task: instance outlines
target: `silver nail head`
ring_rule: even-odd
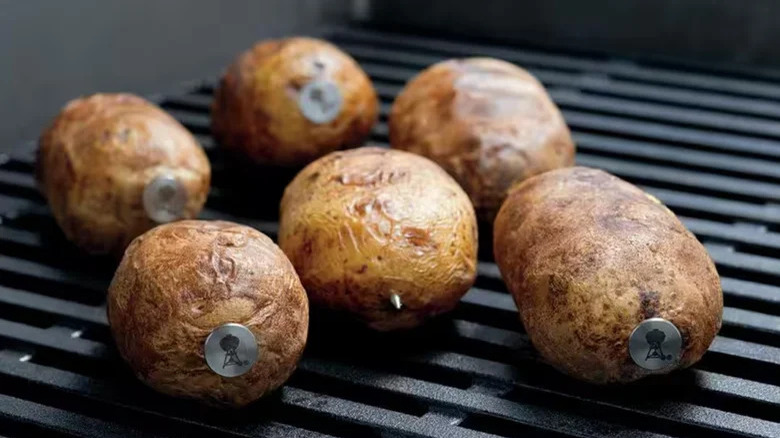
[[[235,377],[243,375],[251,369],[258,359],[258,346],[255,337],[251,331],[243,325],[234,323],[227,323],[213,330],[206,339],[204,346],[204,354],[208,367],[217,374],[224,377]]]
[[[327,123],[335,119],[338,115],[341,109],[343,102],[341,93],[337,85],[331,81],[323,80],[314,80],[305,85],[300,92],[298,100],[298,104],[302,114],[309,120],[314,123],[319,124]]]
[[[390,301],[393,307],[397,310],[401,310],[401,309],[403,305],[401,298],[398,294],[394,293],[390,296]]]
[[[143,194],[143,206],[149,218],[158,223],[167,223],[182,218],[187,202],[187,197],[186,190],[179,180],[168,174],[163,174],[156,177],[146,185]]]
[[[629,339],[629,352],[632,359],[639,367],[653,371],[661,370],[676,365],[680,359],[680,355],[682,347],[682,337],[676,326],[664,318],[650,318],[640,323],[632,332]]]

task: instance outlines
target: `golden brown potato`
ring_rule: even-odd
[[[238,407],[249,403],[282,385],[295,369],[306,343],[308,326],[308,303],[305,292],[293,267],[283,253],[267,236],[249,227],[228,222],[193,221],[175,222],[157,227],[135,239],[128,249],[116,272],[108,293],[108,315],[112,332],[119,351],[140,380],[156,390],[175,396],[197,399],[210,404]],[[216,344],[219,355],[216,370],[222,372],[238,369],[243,374],[227,377],[218,374],[207,364],[204,344],[213,330],[230,323],[240,324],[249,329],[256,340],[256,363],[246,349],[255,347],[232,339],[234,355],[230,354],[230,336]]]
[[[298,272],[311,300],[315,303],[333,309],[350,312],[374,329],[388,330],[414,327],[430,317],[452,309],[473,283],[476,272],[477,234],[475,214],[467,196],[452,178],[432,162],[422,157],[399,151],[370,147],[329,154],[304,168],[286,189],[281,204],[279,242]]]
[[[569,130],[558,109],[539,82],[525,70],[506,62],[488,58],[470,58],[440,62],[430,67],[409,82],[393,103],[389,123],[390,140],[392,147],[423,155],[438,163],[457,180],[469,195],[480,218],[491,222],[502,203],[511,184],[549,170],[574,165],[575,148]]]
[[[307,38],[262,41],[243,54],[228,68],[217,89],[212,111],[212,127],[215,137],[221,145],[248,157],[258,163],[286,166],[302,165],[339,148],[357,146],[366,138],[377,118],[378,106],[377,96],[368,77],[351,57],[325,41]]]
[[[210,165],[204,153],[192,135],[174,119],[156,106],[139,97],[127,94],[97,94],[69,102],[43,134],[39,143],[36,173],[40,189],[47,198],[53,214],[68,239],[89,253],[113,253],[119,256],[131,240],[162,221],[196,217],[206,200],[210,183]],[[155,178],[169,178],[169,184],[158,193],[147,189],[146,193],[171,198],[157,206],[173,208],[150,213],[144,205],[144,191]],[[173,187],[174,193],[166,192]]]
[[[718,274],[704,247],[662,203],[638,188],[600,170],[577,167],[548,172],[525,181],[511,190],[495,221],[494,240],[495,257],[504,279],[515,298],[523,322],[532,342],[544,358],[557,368],[577,378],[598,383],[632,381],[653,373],[663,373],[690,366],[701,358],[720,329],[723,303]],[[673,329],[633,336],[634,328],[651,318],[662,318],[672,323],[682,336],[676,336]],[[629,351],[629,337],[638,354],[633,361]]]

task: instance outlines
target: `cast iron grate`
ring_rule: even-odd
[[[328,37],[356,57],[372,77],[382,98],[382,116],[371,140],[387,144],[386,116],[393,97],[409,77],[433,62],[452,56],[482,55],[499,57],[526,66],[546,84],[574,131],[580,164],[604,168],[645,188],[670,206],[708,247],[722,276],[726,305],[723,330],[697,368],[624,387],[594,387],[563,377],[539,361],[519,323],[485,243],[477,284],[454,314],[414,333],[381,336],[315,317],[308,349],[297,374],[276,396],[240,412],[221,412],[157,395],[136,382],[113,351],[104,313],[104,292],[113,269],[110,261],[85,257],[64,242],[33,184],[34,145],[30,143],[0,163],[0,436],[206,436],[335,437],[637,436],[780,436],[780,82],[762,77],[615,59],[346,28],[333,30]],[[196,134],[214,163],[214,187],[203,217],[239,220],[274,235],[279,193],[290,173],[267,168],[252,175],[235,171],[209,137],[208,112],[214,81],[157,100]]]

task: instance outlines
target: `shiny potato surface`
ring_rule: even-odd
[[[378,111],[377,96],[369,78],[352,58],[330,43],[315,39],[298,37],[285,39],[262,41],[244,53],[227,69],[217,89],[212,111],[212,130],[219,143],[228,149],[257,163],[282,166],[300,166],[337,149],[360,145],[367,136],[376,120]],[[307,117],[302,97],[309,96],[316,107],[317,99],[328,108],[323,119]],[[316,82],[328,86],[307,94],[307,87]],[[323,92],[331,89],[332,95]]]
[[[145,187],[157,176],[166,174],[178,181],[186,197],[180,213],[181,218],[193,218],[199,213],[205,202],[209,189],[211,172],[208,159],[192,135],[172,117],[148,101],[130,94],[96,94],[69,102],[40,137],[36,168],[37,180],[57,222],[69,240],[88,252],[97,254],[112,253],[119,256],[131,240],[157,224],[144,208],[143,195]]]
[[[135,239],[128,249],[112,281],[108,295],[108,313],[111,330],[121,355],[129,364],[139,379],[154,389],[173,396],[196,399],[209,404],[236,407],[246,405],[282,385],[295,369],[306,343],[308,327],[308,300],[298,277],[286,256],[267,236],[249,227],[222,221],[181,221],[159,226]],[[210,369],[204,358],[204,342],[214,329],[228,323],[240,324],[249,329],[257,340],[258,359],[247,372],[237,377],[223,377]]]
[[[287,188],[282,201],[279,237],[280,246],[292,261],[313,303],[329,308],[351,313],[374,329],[389,330],[415,327],[431,317],[452,309],[473,283],[476,273],[477,235],[475,214],[467,196],[452,178],[431,161],[411,153],[371,147],[330,154],[312,163],[300,172]],[[393,302],[393,294],[398,296],[398,302]]]
[[[702,357],[721,326],[723,299],[718,274],[704,247],[662,203],[638,188],[603,171],[581,167],[575,167],[548,172],[525,181],[511,190],[495,221],[494,248],[496,261],[518,307],[522,321],[534,345],[545,359],[558,369],[583,380],[599,383],[632,381],[654,373],[664,373],[692,365]],[[642,355],[637,363],[629,356],[629,338],[640,323],[653,318],[663,318],[676,326],[682,338],[679,357],[672,357],[669,344],[658,344],[659,352],[667,349],[663,359],[652,357],[651,345],[640,345]],[[667,367],[656,371],[645,369],[656,360],[670,360]]]
[[[514,183],[549,170],[574,165],[575,148],[569,130],[558,109],[538,80],[524,70],[510,63],[490,58],[469,58],[444,61],[431,66],[410,81],[398,96],[392,107],[389,124],[391,147],[423,155],[438,163],[455,178],[469,195],[480,218],[491,222],[502,203],[510,186]]]

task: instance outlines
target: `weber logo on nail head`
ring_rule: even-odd
[[[241,324],[229,323],[223,325],[212,331],[206,340],[204,346],[205,359],[209,368],[217,374],[224,377],[236,377],[244,374],[249,371],[258,359],[258,351],[257,342],[252,332]]]
[[[679,331],[675,325],[662,318],[650,318],[639,324],[633,331],[629,338],[629,352],[633,361],[642,368],[649,370],[660,370],[674,365],[679,361],[682,344],[682,339]]]

